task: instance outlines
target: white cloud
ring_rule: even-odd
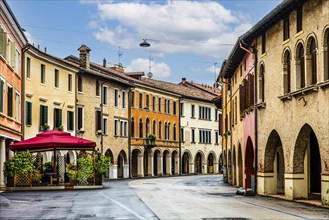
[[[170,77],[171,75],[171,71],[169,66],[165,63],[161,62],[162,63],[157,63],[153,60],[151,63],[151,71],[153,75],[153,77],[151,78],[158,79],[166,79]],[[149,61],[148,59],[138,58],[139,59],[132,60],[130,65],[126,67],[128,68],[126,70],[127,72],[136,71],[141,71],[145,73],[145,77],[149,71]]]
[[[126,48],[136,48],[143,38],[151,39],[152,51],[156,52],[175,53],[179,52],[184,53],[190,53],[202,55],[206,55],[210,57],[226,57],[231,47],[222,44],[234,44],[237,37],[247,30],[251,27],[248,17],[241,13],[235,13],[230,10],[225,8],[219,2],[187,1],[169,1],[163,4],[159,3],[121,2],[116,3],[99,1],[97,5],[99,21],[103,26],[96,29],[95,37],[99,40],[107,42],[113,45],[120,45]]]

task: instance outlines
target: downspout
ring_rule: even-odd
[[[132,95],[132,90],[135,88],[129,88],[128,95],[128,155],[129,171],[129,178],[131,178],[131,165],[132,167],[131,160],[131,111]]]
[[[22,140],[26,139],[25,138],[25,99],[26,101],[25,96],[25,76],[26,72],[24,66],[25,68],[25,53],[30,49],[30,45],[28,44],[27,44],[23,47],[22,52],[22,63],[21,68],[22,74],[21,91],[22,97],[21,110],[22,108],[21,115],[21,122]]]
[[[180,96],[179,101],[179,114],[178,112],[179,118],[178,125],[179,137],[178,135],[179,139],[179,175],[182,175],[182,167],[181,160],[182,162],[181,155],[181,132],[180,134],[181,130],[181,110],[182,112],[181,106],[181,102],[182,98]]]

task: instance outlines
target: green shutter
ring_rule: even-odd
[[[10,63],[12,67],[15,67],[15,61],[16,51],[15,44],[16,43],[12,42],[10,44]]]
[[[12,112],[13,108],[12,110],[13,104],[13,95],[12,93],[13,89],[8,87],[8,96],[7,96],[8,98],[7,103],[8,101],[7,107],[8,105],[8,110],[7,115],[11,117],[12,117]]]
[[[4,83],[1,79],[0,82],[0,112],[4,113],[3,112],[4,104],[3,105],[4,99]]]
[[[44,106],[44,110],[43,108],[44,112],[43,110],[44,117],[44,120],[43,125],[46,124],[48,124],[48,106]]]
[[[32,125],[32,103],[30,102],[26,102],[26,125]]]
[[[6,34],[3,28],[1,26],[0,29],[0,53],[5,59],[6,57]]]
[[[58,109],[58,124],[59,122],[58,126],[59,128],[62,124],[62,109]]]

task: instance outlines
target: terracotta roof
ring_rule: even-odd
[[[182,96],[185,97],[193,99],[198,99],[203,101],[207,101],[211,102],[214,98],[218,96],[219,95],[209,93],[209,92],[200,89],[192,86],[184,86],[180,84],[176,84],[168,82],[157,80],[147,78],[143,77],[142,80],[143,82],[158,88],[173,92]]]
[[[182,84],[184,86],[190,87],[194,87],[209,93],[213,95],[217,95],[215,96],[221,95],[221,91],[220,89],[213,86],[208,85],[206,84],[202,84],[196,83],[192,81],[190,82],[186,81],[185,83],[179,83]]]
[[[145,75],[144,72],[125,72],[126,75],[131,76],[144,76]]]

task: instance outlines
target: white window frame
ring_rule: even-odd
[[[107,106],[108,104],[108,86],[104,85],[102,87],[102,104]]]
[[[126,108],[126,91],[122,91],[122,108]]]
[[[1,110],[0,108],[0,113],[2,113],[3,115],[5,107],[4,104],[5,95],[6,87],[6,83],[5,79],[0,76],[0,79],[3,83],[3,91],[1,91],[3,95],[2,105],[3,109]]]
[[[19,91],[15,90],[15,117],[16,121],[20,121],[21,118],[20,113],[20,103],[21,105],[20,95]]]
[[[77,114],[78,112],[77,117],[77,129],[79,129],[80,131],[84,131],[84,106],[77,106]],[[78,128],[79,126],[79,109],[82,109],[82,127],[80,129]]]
[[[103,129],[102,127],[103,133],[104,135],[108,135],[108,117],[107,116],[103,116],[103,120],[102,118],[103,122],[103,125],[102,123]]]
[[[119,103],[118,97],[119,99],[118,95],[119,97],[119,90],[115,88],[114,91],[114,106],[117,107],[118,107]]]

